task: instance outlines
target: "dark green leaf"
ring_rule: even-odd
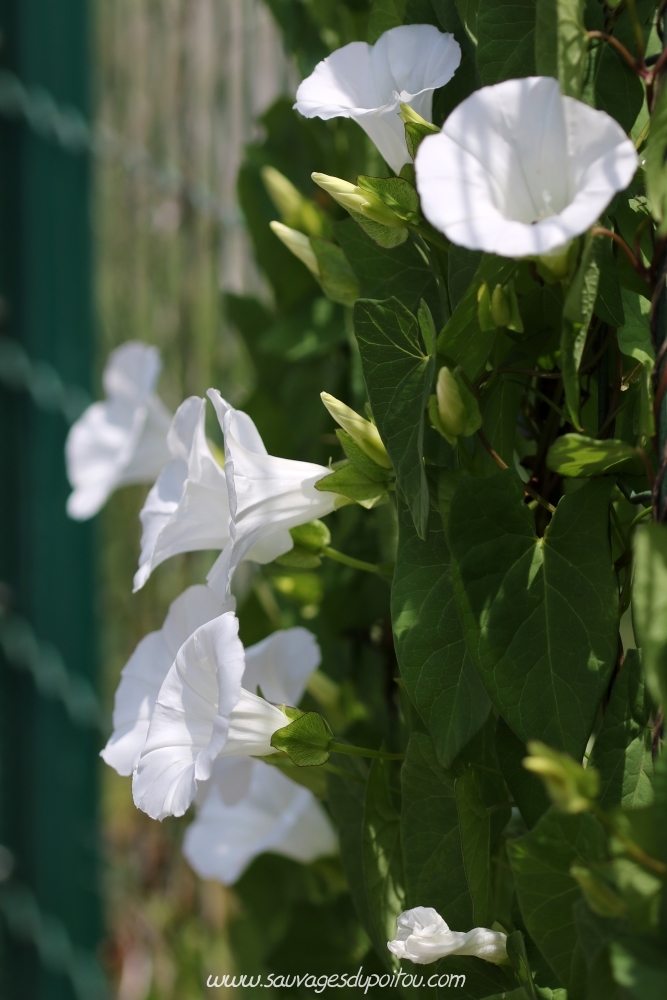
[[[456,776],[450,771],[445,771],[438,762],[432,742],[425,734],[412,733],[401,774],[403,795],[401,827],[405,866],[406,887],[409,906],[433,906],[453,930],[473,927],[473,910],[463,862],[454,785]]]
[[[539,778],[523,767],[523,760],[527,755],[527,749],[501,717],[498,723],[496,735],[496,742],[498,758],[504,778],[528,828],[532,828],[549,807],[550,803],[543,784]]]
[[[636,566],[633,598],[634,620],[642,653],[642,660],[648,687],[657,702],[667,706],[667,527],[661,524],[652,524],[643,527],[636,532],[635,553]]]
[[[618,596],[609,543],[607,513],[611,482],[598,479],[562,499],[543,540],[535,537],[532,514],[523,501],[523,487],[517,475],[509,470],[484,480],[461,479],[450,509],[449,537],[458,577],[457,595],[471,655],[491,697],[508,724],[523,741],[538,738],[581,759],[600,698],[605,689],[616,656],[618,625]]]
[[[652,364],[654,360],[654,350],[652,345],[649,322],[650,302],[640,294],[623,289],[622,294],[622,300],[624,312],[624,323],[617,332],[619,347],[622,353],[643,363],[648,361]]]
[[[581,429],[580,417],[579,370],[587,335],[588,327],[592,316],[598,289],[600,269],[595,238],[587,235],[579,264],[566,297],[563,309],[563,323],[561,337],[561,357],[560,361],[567,405],[575,427]]]
[[[485,282],[493,289],[497,284],[505,285],[510,279],[516,266],[515,262],[485,254],[465,294],[458,303],[452,315],[441,332],[438,341],[438,351],[451,366],[460,365],[470,380],[474,381],[483,370],[496,335],[495,330],[482,331],[479,324],[477,295],[479,287]]]
[[[483,258],[482,251],[473,251],[452,244],[448,253],[448,288],[452,310],[454,310],[464,296],[474,278]]]
[[[634,940],[621,943],[615,941],[611,946],[611,964],[615,980],[621,985],[634,1000],[663,1000],[667,993],[667,960],[664,949],[648,941]]]
[[[436,968],[441,984],[438,988],[438,1000],[451,1000],[453,995],[462,1000],[483,1000],[495,996],[509,996],[508,990],[512,990],[516,981],[510,969],[488,963],[474,957],[453,956],[439,962]],[[456,989],[454,995],[452,989]]]
[[[353,464],[348,463],[329,475],[322,478],[315,485],[317,490],[333,492],[346,497],[351,500],[362,503],[370,501],[382,496],[386,491],[386,486],[375,479],[370,478]]]
[[[644,95],[642,83],[611,45],[599,40],[592,43],[595,47],[593,57],[589,61],[589,76],[585,85],[584,93],[588,101],[615,118],[626,132],[630,131],[641,109]]]
[[[657,100],[651,116],[651,127],[646,152],[646,164],[645,171],[647,192],[653,216],[658,223],[659,234],[664,236],[667,230],[667,90],[663,83],[658,94]]]
[[[557,438],[549,451],[547,459],[548,467],[564,476],[577,478],[598,475],[629,461],[634,463],[631,471],[641,472],[636,450],[630,445],[623,441],[611,439],[598,440],[579,434],[571,433]]]
[[[382,302],[358,300],[354,312],[355,331],[361,354],[364,376],[374,417],[396,474],[397,483],[408,503],[419,537],[426,538],[429,504],[428,488],[423,459],[424,414],[433,379],[434,359],[425,355],[420,342],[417,320],[396,298]]]
[[[535,30],[536,8],[535,0],[514,0],[510,5],[504,0],[479,0],[476,22],[477,40],[477,61],[483,85],[494,84],[511,78],[535,75]]]
[[[428,542],[419,539],[405,504],[399,501],[399,538],[396,569],[392,591],[392,615],[398,663],[409,695],[431,733],[438,758],[446,768],[483,724],[490,709],[490,703],[466,649],[463,632],[455,602],[451,578],[450,557],[442,526],[436,513],[431,513]]]
[[[317,237],[311,237],[311,245],[317,259],[320,271],[320,281],[327,296],[333,301],[351,307],[359,296],[360,285],[342,249],[330,241]]]
[[[368,42],[372,44],[386,31],[403,24],[406,4],[406,0],[372,0],[368,28]]]
[[[385,943],[395,937],[397,918],[405,908],[404,878],[400,836],[400,817],[394,802],[390,785],[392,770],[388,763],[376,760],[372,763],[366,789],[363,824],[363,849],[365,886],[375,929],[374,944],[386,967],[392,968],[392,963]]]
[[[600,270],[598,289],[594,310],[595,314],[604,322],[614,327],[622,327],[625,321],[621,288],[618,275],[618,271],[610,240],[599,237],[596,254]]]
[[[491,926],[493,919],[492,875],[490,858],[491,836],[491,816],[487,808],[480,773],[472,766],[456,781],[455,788],[464,863],[469,888],[473,903],[473,921],[476,926]]]
[[[453,34],[461,49],[461,62],[452,80],[443,88],[435,93],[433,121],[440,126],[452,111],[471,93],[481,85],[481,81],[476,59],[476,17],[478,0],[432,0],[432,5],[437,14],[442,30]]]
[[[577,861],[584,864],[603,860],[606,856],[607,838],[602,826],[588,812],[572,816],[561,813],[552,807],[529,833],[508,843],[508,851],[514,874],[519,903],[528,931],[564,986],[569,989],[578,984],[572,979],[580,963],[576,955],[577,936],[572,914],[572,907],[581,897],[579,886],[570,873],[570,866]]]
[[[585,5],[584,0],[536,0],[535,59],[536,72],[540,75],[556,77],[560,83],[561,93],[578,99],[581,95],[586,65],[587,41],[583,15]]]
[[[360,921],[371,938],[374,932],[374,925],[364,879],[364,862],[363,829],[366,778],[368,770],[364,762],[357,758],[346,758],[338,756],[336,768],[350,773],[350,777],[346,778],[332,773],[327,774],[328,800],[339,835],[341,851],[341,858],[347,881]],[[361,776],[364,780],[358,781]]]
[[[527,1000],[538,1000],[523,935],[520,931],[515,931],[507,937],[507,952],[518,980],[524,989]]]
[[[288,725],[274,732],[270,743],[274,748],[287,754],[296,766],[316,766],[325,763],[329,757],[329,745],[333,734],[326,720],[316,712],[306,712],[297,717]]]
[[[428,262],[412,241],[392,250],[382,249],[351,220],[334,224],[335,235],[361,284],[361,298],[385,299],[393,295],[398,299],[415,314],[423,297],[432,305],[438,302],[437,291]]]
[[[611,699],[604,716],[602,727],[593,747],[590,764],[601,773],[601,806],[607,809],[620,805],[625,808],[636,808],[650,804],[653,798],[651,779],[653,771],[652,754],[652,730],[649,726],[650,709],[646,700],[641,663],[637,650],[628,650],[613,689]]]

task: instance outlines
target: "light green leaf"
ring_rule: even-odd
[[[535,58],[536,72],[540,75],[557,77],[562,93],[578,99],[581,95],[586,65],[587,39],[583,16],[585,4],[584,0],[536,0]]]
[[[371,458],[357,443],[347,431],[337,428],[336,434],[347,457],[351,464],[370,480],[377,483],[386,483],[393,475],[392,470],[382,467]]]
[[[316,766],[325,763],[329,757],[328,748],[333,735],[331,729],[325,719],[316,712],[307,712],[301,714],[288,725],[274,732],[271,741],[271,746],[287,754],[296,766]]]
[[[637,530],[635,541],[635,576],[633,596],[634,620],[641,649],[647,685],[656,702],[667,705],[667,527],[661,524],[650,524]]]
[[[618,629],[618,595],[608,536],[609,481],[596,480],[562,499],[543,540],[535,536],[532,514],[523,501],[523,486],[515,473],[508,470],[483,480],[464,478],[459,483],[450,509],[449,536],[456,575],[457,597],[471,655],[492,700],[512,729],[524,742],[536,738],[581,760],[597,708],[616,658]]]
[[[452,367],[460,365],[469,379],[473,382],[483,370],[496,336],[496,331],[482,331],[479,324],[477,295],[479,287],[486,282],[491,287],[506,284],[513,275],[516,265],[514,261],[496,257],[492,255],[484,255],[472,281],[439,336],[437,346],[444,363]]]
[[[455,775],[450,771],[445,771],[438,763],[432,741],[425,734],[414,732],[410,739],[401,775],[403,795],[401,818],[401,833],[403,845],[408,906],[433,906],[452,928],[469,928],[473,926],[473,909],[463,861],[455,793]]]
[[[610,809],[619,805],[625,808],[637,808],[651,804],[653,799],[652,780],[653,769],[652,754],[652,730],[649,726],[650,707],[647,703],[640,658],[637,650],[628,650],[613,689],[611,698],[604,716],[602,727],[595,741],[589,764],[599,771],[601,779],[601,806]]]
[[[619,347],[622,353],[643,363],[649,361],[652,365],[655,357],[651,337],[649,322],[650,302],[640,294],[622,288],[622,302],[625,319],[624,323],[617,331]]]
[[[363,190],[375,195],[399,217],[411,222],[419,222],[420,214],[420,206],[419,197],[414,187],[405,179],[398,177],[379,178],[364,175],[360,175],[357,180],[357,185]]]
[[[354,312],[355,331],[361,355],[364,375],[373,414],[397,476],[397,484],[407,501],[418,535],[425,539],[428,525],[429,497],[423,457],[424,413],[433,380],[434,359],[424,354],[420,341],[417,320],[396,298],[382,302],[358,300]]]
[[[529,833],[508,843],[508,852],[514,875],[519,904],[527,929],[563,985],[569,989],[580,984],[576,979],[577,969],[581,969],[577,954],[577,933],[573,922],[572,907],[581,897],[580,887],[570,873],[570,868],[576,861],[584,864],[603,860],[606,856],[607,838],[604,829],[590,814],[566,815],[552,807]]]
[[[377,951],[388,968],[393,967],[385,943],[395,937],[397,917],[405,910],[404,878],[400,836],[400,816],[394,803],[390,784],[392,772],[390,765],[376,759],[372,764],[366,789],[363,824],[363,843],[364,879],[375,930],[374,941]]]
[[[600,272],[595,241],[592,236],[587,235],[579,264],[566,297],[563,309],[563,323],[561,335],[561,364],[566,402],[575,427],[581,430],[580,415],[579,369],[586,341],[588,328],[593,312],[597,295]]]
[[[659,236],[664,236],[667,232],[667,89],[663,80],[651,118],[651,126],[646,151],[646,162],[645,171],[647,192],[652,214],[658,225]]]
[[[333,301],[351,307],[359,296],[360,290],[359,282],[342,249],[330,241],[317,237],[311,237],[310,242],[318,263],[320,272],[319,279],[325,294]]]
[[[479,0],[476,22],[477,38],[477,61],[483,85],[494,84],[511,78],[535,75],[535,30],[536,8],[535,0],[512,0],[511,4],[503,0]]]
[[[392,617],[398,663],[408,693],[431,734],[438,759],[446,768],[483,724],[490,710],[490,702],[466,649],[463,631],[455,601],[451,577],[450,556],[440,519],[435,512],[431,512],[428,541],[419,540],[405,503],[398,501],[399,537],[396,568],[392,590]]]
[[[630,470],[640,474],[642,468],[635,448],[623,441],[612,439],[597,440],[580,434],[571,433],[558,437],[550,449],[547,458],[548,468],[565,476],[577,478],[599,475],[628,461],[633,461],[638,468]]]
[[[615,980],[625,989],[632,1000],[663,1000],[667,993],[667,960],[664,949],[649,941],[631,940],[611,943],[611,964]]]
[[[329,475],[322,478],[315,484],[315,488],[321,491],[336,493],[356,502],[364,504],[384,495],[386,491],[386,485],[376,479],[372,479],[353,464],[347,463]]]

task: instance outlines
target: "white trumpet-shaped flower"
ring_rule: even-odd
[[[140,515],[142,526],[141,550],[138,569],[134,579],[135,592],[144,585],[155,567],[172,556],[183,552],[223,548],[229,538],[229,506],[225,474],[213,455],[206,439],[205,426],[206,399],[193,396],[185,400],[178,409],[169,430],[168,441],[172,461],[164,468],[148,495]]]
[[[449,115],[441,132],[424,138],[415,159],[416,179],[423,212],[429,222],[457,245],[515,258],[550,254],[587,230],[598,218],[616,194],[630,183],[638,164],[636,149],[617,122],[605,113],[561,94],[557,80],[545,76],[509,80],[474,92]]]
[[[272,733],[290,723],[282,709],[243,687],[246,668],[246,656],[238,634],[238,620],[233,612],[226,612],[196,630],[181,647],[161,686],[152,714],[147,736],[134,776],[133,787],[135,804],[154,818],[161,819],[168,815],[182,815],[194,799],[198,786],[210,779],[214,761],[220,757],[264,756],[275,752],[270,744]],[[314,639],[306,630],[299,629],[276,651],[273,668],[262,671],[249,655],[248,683],[276,694],[299,694],[308,675],[317,665],[320,655]],[[267,656],[267,644],[255,656]]]
[[[201,877],[215,879],[225,884],[234,884],[254,858],[265,851],[276,853],[306,864],[319,857],[333,854],[337,849],[337,839],[331,823],[325,811],[309,790],[292,781],[275,768],[254,759],[222,758],[215,762],[213,776],[196,819],[189,827],[185,836],[183,850],[192,867]],[[248,765],[242,780],[248,782],[244,795],[238,798],[238,764]]]
[[[209,390],[208,394],[214,405],[223,428],[225,444],[225,465],[230,507],[230,539],[208,576],[209,583],[221,594],[227,593],[234,570],[242,559],[251,558],[259,562],[269,562],[291,549],[293,544],[289,529],[330,514],[342,500],[337,494],[317,490],[314,485],[331,471],[323,466],[268,455],[261,440],[255,443],[246,436],[239,418],[244,416],[227,404],[217,390]]]
[[[436,910],[430,907],[417,907],[402,913],[398,918],[396,939],[387,943],[388,950],[400,959],[406,959],[417,964],[428,964],[451,955],[471,955],[495,964],[507,962],[506,937],[504,933],[484,928],[475,928],[468,932],[453,932]]]
[[[397,173],[410,159],[405,139],[404,125],[399,116],[401,102],[409,104],[420,116],[430,122],[432,118],[433,91],[450,81],[460,63],[461,50],[453,35],[440,32],[434,25],[420,24],[394,27],[383,34],[373,46],[361,41],[353,42],[337,50],[317,65],[313,72],[298,88],[294,107],[304,116],[323,118],[346,117],[354,119],[367,133],[391,168]]]
[[[166,441],[171,415],[153,390],[162,364],[157,348],[138,342],[127,342],[110,353],[103,375],[103,384],[107,399],[89,406],[70,429],[65,447],[68,478],[73,488],[67,502],[67,512],[72,519],[87,520],[98,512],[115,489],[127,484],[153,481],[170,458]]]
[[[208,586],[196,585],[188,588],[172,602],[162,628],[145,636],[138,644],[123,670],[115,698],[113,721],[114,730],[106,746],[101,752],[101,757],[121,775],[131,775],[136,767],[147,736],[150,720],[161,686],[181,646],[199,627],[230,608]]]

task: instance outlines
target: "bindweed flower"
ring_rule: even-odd
[[[295,256],[301,261],[316,278],[320,278],[320,268],[309,237],[303,233],[284,224],[273,220],[269,225],[273,232],[290,251]]]
[[[407,959],[416,964],[429,964],[450,955],[471,955],[495,964],[507,963],[506,937],[504,933],[484,928],[475,928],[468,932],[453,932],[436,910],[430,907],[417,907],[403,913],[398,917],[396,939],[387,943],[388,950],[399,959]]]
[[[113,720],[114,730],[101,754],[102,758],[121,775],[131,775],[136,767],[147,736],[150,720],[161,686],[181,646],[200,626],[217,617],[230,608],[208,586],[196,585],[188,588],[172,602],[162,628],[145,636],[138,644],[124,668],[115,697]]]
[[[103,383],[107,399],[89,406],[70,429],[65,447],[68,478],[73,488],[67,502],[67,513],[75,520],[87,520],[100,510],[112,492],[124,484],[153,482],[170,457],[166,438],[172,416],[153,391],[162,364],[157,348],[138,342],[128,342],[113,351],[109,357],[103,375]]]
[[[449,82],[459,65],[461,57],[460,47],[452,35],[440,32],[434,25],[400,25],[385,32],[373,46],[359,40],[340,48],[318,64],[313,72],[298,88],[294,107],[304,116],[321,118],[348,117],[356,121],[369,136],[391,168],[397,173],[410,159],[405,139],[404,125],[399,116],[400,103],[409,104],[421,117],[431,122],[433,91]]]
[[[255,693],[256,688],[279,697],[281,704],[299,699],[308,676],[319,663],[319,650],[313,636],[304,629],[293,629],[266,640],[259,648],[246,654],[238,635],[238,620],[233,612],[226,612],[197,629],[182,645],[162,684],[153,710],[147,735],[134,776],[133,789],[135,804],[156,819],[183,814],[194,799],[198,788],[211,778],[214,761],[222,757],[264,756],[275,752],[270,742],[274,732],[288,724],[290,720],[282,709]]]
[[[328,393],[322,392],[320,397],[325,407],[334,419],[353,439],[366,455],[383,468],[391,469],[392,465],[376,426],[370,421],[365,419],[345,404]]]
[[[327,515],[342,503],[336,494],[315,489],[315,483],[331,473],[328,468],[314,464],[290,460],[268,455],[261,440],[252,440],[245,433],[240,414],[226,403],[217,390],[209,390],[209,396],[215,407],[223,429],[225,444],[225,465],[230,507],[230,539],[208,576],[209,584],[222,594],[227,593],[234,571],[242,559],[251,558],[260,562],[268,562],[288,552],[294,545],[289,529]]]
[[[214,763],[213,775],[195,821],[189,826],[184,839],[183,851],[195,872],[202,877],[214,879],[228,885],[234,883],[257,855],[268,851],[305,863],[337,852],[337,839],[331,823],[325,811],[309,790],[292,781],[275,768],[256,760],[236,758],[222,758]],[[238,792],[240,782],[248,785],[239,799]],[[247,774],[239,774],[238,764],[247,769]]]
[[[587,230],[596,221],[617,192],[628,186],[639,163],[634,146],[614,118],[560,93],[558,82],[548,76],[508,80],[474,92],[451,113],[439,134],[424,138],[415,159],[416,179],[422,210],[429,222],[457,245],[513,258],[550,254]]]

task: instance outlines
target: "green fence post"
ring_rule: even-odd
[[[31,892],[39,910],[14,914],[14,923],[0,912],[2,940],[0,991],[1,1000],[71,1000],[85,995],[84,979],[54,971],[59,965],[73,968],[78,960],[81,977],[100,940],[99,870],[96,825],[99,730],[75,723],[58,700],[40,695],[30,674],[14,670],[6,660],[0,666],[0,839],[16,860],[12,875],[0,889],[16,885]],[[91,299],[91,241],[89,211],[89,163],[86,154],[72,153],[24,121],[0,120],[0,334],[20,341],[31,359],[49,362],[64,381],[86,388],[90,386],[94,346]],[[23,616],[39,639],[53,643],[70,671],[96,682],[94,538],[93,525],[70,522],[64,510],[68,489],[62,455],[68,425],[61,415],[40,410],[27,394],[2,387],[0,378],[0,579],[6,586],[1,598]],[[0,0],[1,63],[25,84],[42,86],[55,100],[87,113],[89,106],[87,0]]]

